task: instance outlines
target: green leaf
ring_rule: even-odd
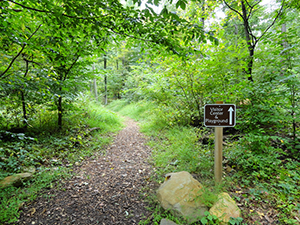
[[[184,11],[186,7],[186,3],[183,1],[180,2],[180,6]]]
[[[202,219],[200,220],[202,224],[205,224],[203,225],[207,224],[208,220],[207,221],[206,217],[202,217],[204,218],[200,218]]]

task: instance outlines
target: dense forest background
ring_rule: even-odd
[[[0,40],[0,178],[23,171],[29,167],[38,168],[42,178],[46,167],[73,164],[78,151],[92,149],[92,134],[99,126],[99,134],[118,130],[120,126],[116,115],[98,106],[110,104],[109,108],[131,114],[135,113],[153,129],[149,133],[173,131],[166,134],[166,147],[187,135],[193,145],[177,152],[170,147],[169,155],[161,149],[154,154],[156,166],[162,168],[161,173],[182,169],[200,174],[212,166],[203,162],[212,157],[213,129],[203,127],[203,105],[221,101],[237,105],[237,123],[235,127],[224,129],[226,175],[234,187],[252,189],[249,196],[237,195],[237,199],[267,205],[275,209],[282,224],[299,224],[300,196],[300,110],[299,106],[300,98],[300,26],[300,5],[298,0],[241,0],[237,1],[185,0],[114,1],[32,0],[0,0],[1,35]],[[9,189],[0,196],[5,205],[11,202],[18,208],[11,196],[15,189]],[[0,217],[0,221],[12,221],[17,214],[17,209]],[[183,131],[179,137],[175,135],[174,128]],[[126,112],[127,104],[131,105],[130,112]],[[201,178],[210,179],[208,173]],[[99,146],[108,142],[103,140],[103,144],[96,141]]]

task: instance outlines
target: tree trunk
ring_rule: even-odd
[[[287,32],[286,28],[286,24],[284,24],[286,23],[282,24],[281,29],[282,34],[285,34]],[[283,38],[282,43],[283,47],[286,48],[288,47],[288,44],[285,38],[284,40]]]
[[[248,75],[248,80],[253,82],[252,71],[254,59],[254,54],[255,44],[251,41],[249,29],[250,26],[245,5],[243,0],[241,1],[242,5],[243,18],[245,34],[248,48],[249,54],[249,60],[246,72]]]
[[[105,91],[105,105],[107,105],[107,77],[106,72],[104,77]],[[105,71],[107,67],[107,62],[106,55],[104,55],[104,67]]]
[[[283,62],[287,60],[284,59],[284,55],[286,55],[286,52],[284,52],[283,51],[282,56],[280,61],[282,65],[281,76],[284,76],[284,68],[283,70],[285,62]],[[286,24],[282,24],[281,28],[281,32],[284,37],[286,37]],[[288,46],[287,40],[285,39],[282,40],[282,45],[283,49],[286,49]]]
[[[60,95],[58,99],[58,127],[60,131],[62,128],[62,121],[63,113],[62,100],[62,96]],[[61,95],[62,88],[60,88],[60,93]]]
[[[235,31],[234,32],[237,37],[239,33],[238,30],[238,24],[235,24],[234,27],[235,27]],[[237,76],[238,75],[240,74],[240,69],[241,68],[237,67],[236,72]],[[238,38],[236,38],[235,45],[238,49]],[[236,60],[238,62],[239,62],[239,58],[237,55]]]
[[[205,21],[205,0],[203,0],[202,5],[202,17],[201,19],[202,23],[202,27],[204,31]]]
[[[25,95],[23,90],[20,91],[21,93],[22,109],[23,111],[23,119],[24,127],[26,128],[28,124],[27,119],[28,119],[27,116],[26,108]]]
[[[92,97],[94,94],[93,92],[94,88],[93,89],[94,85],[94,83],[93,85],[94,81],[93,79],[90,83],[90,92]],[[92,67],[93,72],[94,74],[94,68],[95,70],[94,65],[94,63]]]
[[[93,95],[93,81],[91,81],[90,84],[90,93],[92,97]]]
[[[94,93],[96,101],[98,101],[97,87],[96,77],[95,79],[94,77],[93,84]]]
[[[28,121],[26,108],[25,93],[24,94],[25,90],[25,84],[23,88],[23,89],[20,90],[21,94],[22,107],[23,115],[23,123],[25,128],[27,128],[28,122],[26,121]],[[24,76],[24,79],[27,75],[29,70],[29,63],[28,61],[24,59],[26,64],[26,68]]]

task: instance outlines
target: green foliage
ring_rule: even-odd
[[[250,196],[250,206],[252,201],[263,203],[268,199],[276,209],[280,198],[280,205],[292,204],[299,196],[299,162],[293,159],[286,158],[287,154],[283,147],[285,139],[275,135],[268,135],[273,131],[276,121],[272,121],[273,124],[269,123],[270,128],[265,130],[263,128],[247,129],[248,133],[243,135],[243,137],[227,145],[224,150],[224,156],[228,165],[233,169],[226,177],[224,181],[225,186],[220,188],[231,188],[233,180],[243,187],[257,187],[249,190]],[[111,103],[108,107],[128,116],[132,116],[142,122],[141,126],[143,131],[150,137],[149,144],[152,148],[152,162],[158,177],[162,177],[167,173],[185,170],[197,175],[201,182],[210,187],[214,185],[213,178],[213,145],[204,145],[199,142],[199,138],[210,135],[209,129],[203,128],[192,128],[188,126],[170,125],[162,110],[158,110],[161,106],[159,104],[145,101],[129,103],[123,100],[119,100]],[[211,193],[211,189],[207,188],[204,197],[204,201],[210,206],[214,203],[216,194]],[[288,221],[291,217],[286,215],[296,212],[293,206],[289,212],[283,210],[279,217],[283,221]],[[246,224],[242,218],[232,218],[229,224]],[[214,224],[215,220],[210,217],[204,217],[203,222]],[[154,212],[155,218],[161,219],[164,212]],[[264,122],[265,126],[269,122]],[[269,193],[264,195],[261,193]]]
[[[122,127],[121,118],[107,109],[96,103],[89,101],[87,95],[81,94],[68,112],[65,121],[63,129],[58,131],[56,126],[52,127],[52,122],[56,119],[48,115],[50,113],[45,111],[31,123],[37,126],[22,133],[4,132],[0,134],[5,138],[0,141],[0,179],[9,175],[25,171],[26,168],[33,167],[37,169],[33,179],[23,184],[22,188],[9,187],[1,190],[0,197],[1,201],[0,222],[13,222],[17,220],[19,209],[24,202],[33,200],[40,192],[44,188],[53,186],[53,182],[67,177],[66,175],[71,174],[73,165],[81,162],[87,157],[91,157],[92,155],[103,154],[102,147],[108,144],[112,140],[109,134],[117,131]]]
[[[232,225],[245,225],[248,223],[243,223],[243,218],[239,217],[235,218],[230,218],[229,224]]]
[[[249,134],[239,141],[238,145],[235,145],[227,150],[228,152],[227,156],[231,166],[232,167],[239,171],[244,171],[254,179],[253,181],[258,180],[267,180],[276,175],[276,170],[282,163],[280,159],[279,159],[282,153],[282,149],[271,147],[272,137],[265,135],[264,136]]]
[[[151,217],[145,218],[145,220],[139,222],[141,223],[138,224],[143,225],[151,224],[155,225],[159,225],[161,220],[165,218],[170,220],[178,224],[184,223],[185,222],[183,218],[179,218],[173,215],[172,212],[164,210],[161,206],[157,205],[152,208],[151,209],[153,213]]]
[[[209,212],[205,212],[205,216],[201,218],[201,224],[205,225],[208,224],[206,225],[213,224],[218,224],[220,223],[219,219],[215,216],[214,215],[210,215],[210,213]]]
[[[68,177],[69,175],[68,171],[60,167],[51,171],[43,169],[39,170],[31,181],[25,184],[24,183],[25,187],[21,188],[9,187],[5,189],[1,189],[0,196],[1,201],[0,206],[1,206],[0,213],[0,223],[11,223],[16,222],[19,215],[19,210],[25,202],[34,200],[42,189],[46,188],[53,187],[52,183],[57,180],[64,179]]]
[[[154,148],[153,161],[160,175],[166,172],[185,170],[195,173],[205,181],[212,180],[213,160],[213,145],[200,143],[205,138],[213,138],[212,130],[203,127],[203,105],[220,100],[237,105],[237,125],[224,140],[227,144],[224,152],[225,162],[234,169],[227,176],[244,185],[261,185],[272,193],[272,206],[280,211],[279,219],[284,223],[295,222],[287,215],[295,213],[295,202],[299,195],[299,183],[300,131],[299,34],[299,9],[295,1],[277,3],[287,9],[277,19],[278,23],[272,24],[277,12],[269,12],[261,3],[226,1],[231,9],[222,20],[215,19],[215,10],[218,5],[215,1],[189,2],[182,0],[174,4],[170,1],[165,2],[159,15],[149,5],[158,5],[164,1],[150,0],[144,8],[140,8],[142,1],[136,0],[122,3],[111,0],[102,1],[92,0],[74,2],[67,0],[60,0],[55,2],[26,0],[19,4],[13,4],[5,0],[0,2],[1,16],[6,19],[1,23],[0,54],[0,135],[2,139],[11,139],[12,143],[0,142],[0,168],[5,169],[4,174],[9,174],[20,171],[26,166],[55,165],[71,165],[83,146],[91,146],[90,142],[99,143],[90,136],[90,128],[100,127],[92,132],[109,132],[120,126],[118,117],[105,109],[90,104],[82,97],[81,103],[74,102],[80,91],[88,87],[89,80],[94,78],[101,83],[105,75],[108,79],[108,96],[115,99],[123,97],[127,100],[114,102],[108,107],[142,122],[142,130],[150,136],[150,145]],[[104,71],[103,53],[107,56],[108,66]],[[260,201],[261,196],[253,191],[254,201]],[[132,39],[120,42],[123,37],[133,37],[138,43]],[[100,85],[99,92],[103,93],[105,85]],[[248,15],[240,26],[244,12]],[[100,143],[107,143],[107,139],[101,139]],[[247,31],[251,38],[247,42]],[[50,140],[45,134],[51,134]]]

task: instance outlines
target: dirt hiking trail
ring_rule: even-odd
[[[50,189],[41,197],[39,197],[34,201],[23,206],[19,221],[15,224],[36,224],[40,225],[65,224],[93,224],[110,225],[114,224],[131,225],[138,224],[142,219],[151,215],[147,208],[148,204],[144,202],[146,192],[142,192],[142,188],[154,186],[149,180],[151,169],[151,165],[147,162],[151,152],[150,148],[145,145],[146,141],[144,137],[139,131],[137,123],[130,119],[126,119],[126,127],[117,134],[114,141],[106,150],[106,155],[100,156],[96,159],[89,159],[83,162],[81,166],[75,169],[77,174],[71,179],[66,181],[62,181],[62,189]]]

